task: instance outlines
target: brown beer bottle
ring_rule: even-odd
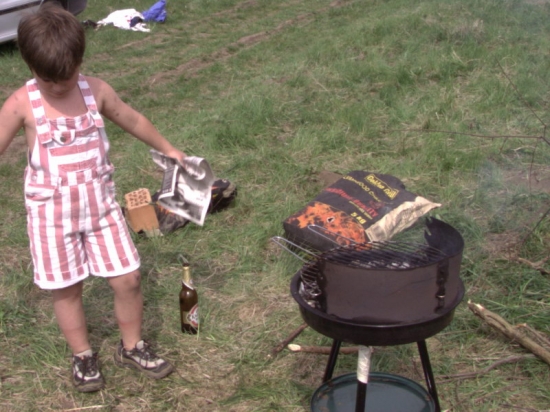
[[[182,287],[179,295],[181,322],[181,326],[182,332],[187,333],[196,334],[199,329],[198,297],[197,291],[193,286],[190,271],[190,263],[184,258],[180,256],[180,260],[183,264],[183,272]]]

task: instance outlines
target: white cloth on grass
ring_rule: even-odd
[[[140,22],[131,27],[131,22],[135,17],[140,18],[144,21],[144,17],[141,13],[134,9],[124,9],[122,10],[118,10],[111,13],[105,18],[97,22],[98,26],[112,24],[116,27],[123,29],[137,31],[146,32],[150,32],[150,30],[144,22]]]

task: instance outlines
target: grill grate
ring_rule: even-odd
[[[444,253],[437,249],[424,244],[420,244],[388,241],[389,242],[376,242],[359,244],[333,249],[320,255],[320,259],[353,267],[372,269],[405,269],[419,267],[435,263],[447,257]]]
[[[311,263],[311,264],[304,266],[301,270],[300,276],[302,281],[300,285],[300,294],[310,305],[319,308],[318,299],[323,294],[318,282],[319,273],[319,269],[317,267],[318,263],[316,262]]]

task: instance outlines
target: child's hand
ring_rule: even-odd
[[[178,160],[179,163],[182,164],[184,159],[187,155],[183,152],[177,149],[174,148],[164,153],[167,156]]]

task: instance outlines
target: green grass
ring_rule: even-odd
[[[167,236],[153,239],[134,236],[141,255],[145,306],[144,334],[179,370],[173,377],[157,382],[117,368],[111,357],[120,336],[112,314],[112,293],[102,279],[88,279],[83,291],[92,343],[100,353],[108,389],[90,396],[73,392],[69,377],[69,351],[56,325],[49,295],[32,284],[22,187],[25,154],[21,135],[0,160],[0,337],[0,411],[87,410],[308,411],[310,397],[320,385],[327,356],[284,351],[272,359],[267,355],[303,321],[289,291],[290,280],[302,263],[269,240],[283,233],[281,222],[308,202],[323,188],[318,174],[325,170],[340,173],[361,169],[398,176],[410,190],[443,205],[431,213],[457,227],[466,241],[461,274],[467,293],[450,326],[427,341],[443,410],[458,412],[550,409],[550,366],[536,357],[502,365],[475,378],[459,379],[457,375],[481,370],[502,358],[530,353],[480,322],[467,308],[466,300],[482,304],[515,324],[525,323],[548,336],[550,332],[550,264],[543,262],[541,272],[516,259],[539,262],[548,256],[550,224],[546,216],[550,194],[550,149],[544,138],[550,92],[549,31],[550,4],[545,1],[511,0],[336,1],[304,0],[204,1],[168,2],[168,22],[151,25],[151,33],[130,32],[110,27],[87,31],[88,48],[82,72],[107,80],[127,102],[150,118],[164,135],[185,152],[207,158],[218,177],[228,178],[238,184],[239,196],[232,208],[208,217],[203,227],[190,224]],[[161,175],[144,145],[107,123],[119,200],[122,204],[123,194],[141,187],[159,190]],[[189,256],[199,294],[202,326],[199,336],[181,335],[177,301],[181,270],[176,260],[180,252]],[[415,345],[375,348],[372,370],[402,375],[424,383]],[[0,102],[30,76],[14,45],[0,45]],[[100,20],[118,8],[148,9],[147,0],[112,2],[92,1],[79,19]],[[330,346],[329,339],[307,328],[296,340],[296,344]],[[356,371],[355,355],[340,355],[336,375]]]

